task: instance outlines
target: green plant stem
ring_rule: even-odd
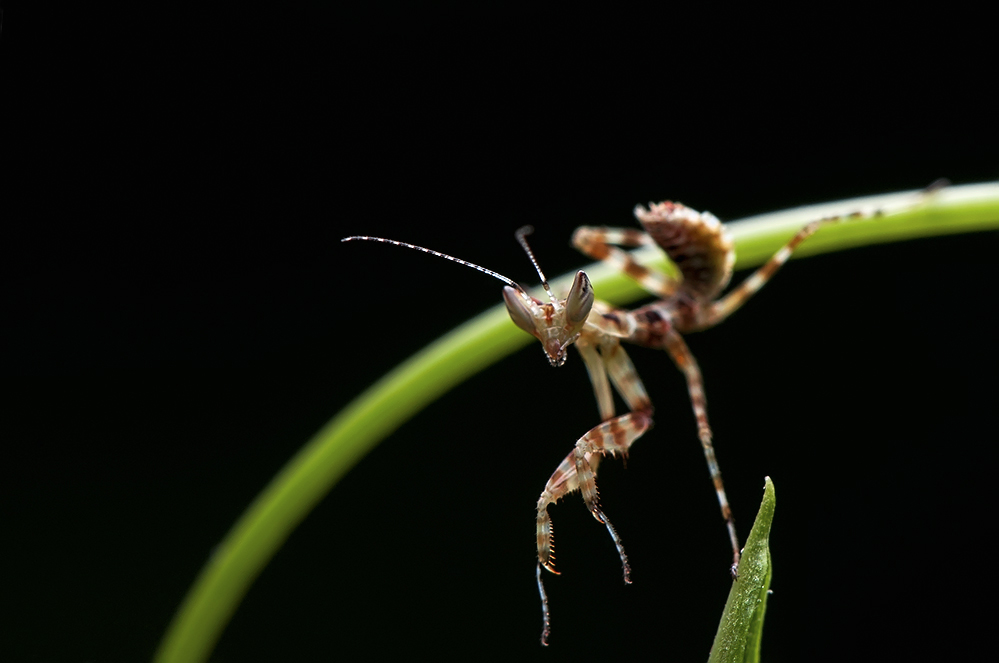
[[[154,658],[159,663],[189,663],[206,660],[225,626],[256,577],[302,519],[367,452],[419,410],[462,381],[534,340],[511,324],[502,303],[462,325],[401,364],[358,397],[326,425],[288,462],[243,514],[211,556],[174,617]],[[923,199],[915,192],[863,198],[765,215],[728,224],[737,247],[737,268],[749,268],[766,260],[806,222],[833,214],[881,210],[887,215],[827,226],[804,244],[794,257],[919,237],[999,229],[999,183],[945,188]],[[633,282],[603,263],[584,267],[600,299],[620,306],[646,296]],[[637,252],[647,264],[667,267],[661,252],[652,249]],[[551,282],[555,291],[567,291],[573,275],[566,275]]]

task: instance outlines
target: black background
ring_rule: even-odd
[[[826,18],[820,28],[797,17],[563,14],[524,8],[421,10],[379,5],[355,12],[317,4],[290,10],[244,5],[230,9],[54,10],[6,20],[3,53],[8,103],[4,283],[3,547],[1,659],[16,661],[146,661],[208,554],[259,490],[324,422],[390,368],[466,318],[498,302],[501,284],[455,265],[388,247],[339,244],[345,234],[372,234],[420,243],[530,282],[532,270],[512,238],[517,226],[534,224],[533,248],[550,276],[585,264],[567,243],[576,225],[630,225],[635,203],[672,198],[727,219],[808,203],[924,186],[942,175],[960,184],[996,178],[996,134],[981,76],[991,56],[975,53],[974,17],[904,27]],[[775,570],[763,649],[767,661],[968,657],[987,641],[991,616],[977,602],[995,586],[991,470],[995,457],[995,232],[874,247],[794,262],[733,320],[687,340],[703,367],[720,462],[744,539],[769,474],[779,496],[772,541]],[[215,650],[215,661],[316,660],[420,654],[501,660],[578,656],[704,660],[728,589],[728,545],[700,451],[682,379],[662,351],[630,352],[657,408],[656,427],[635,446],[626,470],[611,461],[601,471],[601,496],[632,556],[634,586],[622,587],[614,548],[575,495],[550,511],[558,527],[561,577],[548,579],[554,630],[550,649],[539,648],[540,614],[534,581],[534,503],[552,469],[598,416],[579,356],[553,372],[533,345],[479,375],[414,418],[360,463],[293,534],[251,589]],[[966,37],[960,50],[940,46],[939,35],[958,29]]]

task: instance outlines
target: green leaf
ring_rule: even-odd
[[[155,656],[157,663],[194,663],[205,660],[252,583],[294,529],[350,468],[378,443],[426,405],[476,373],[534,340],[512,325],[502,303],[447,334],[396,368],[359,396],[306,443],[252,503],[215,550],[182,603]],[[737,248],[736,269],[758,265],[768,258],[808,221],[834,214],[881,210],[887,214],[828,226],[807,241],[793,257],[918,237],[999,229],[999,184],[952,186],[925,197],[918,192],[906,192],[799,208],[727,224]],[[620,306],[648,296],[631,280],[605,263],[584,267],[600,299]],[[669,269],[661,250],[637,250],[638,259],[652,266]],[[555,291],[567,290],[576,271],[550,282]]]
[[[708,663],[755,663],[759,661],[762,632],[767,599],[772,575],[771,557],[768,543],[775,505],[775,493],[772,481],[766,476],[763,501],[743,551],[739,569],[739,579],[733,582],[714,641]]]

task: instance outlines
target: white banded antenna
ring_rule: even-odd
[[[494,277],[526,295],[526,290],[518,283],[499,273],[471,262],[440,252],[420,246],[400,241],[378,237],[368,236],[350,236],[341,239],[341,242],[356,241],[369,241],[390,244],[419,251],[445,259],[471,268]],[[524,249],[535,268],[541,280],[541,284],[553,302],[557,301],[552,292],[546,278],[526,240],[526,236],[532,233],[534,229],[529,225],[525,225],[516,231],[515,236],[517,240]]]
[[[525,251],[535,268],[541,280],[541,284],[549,296],[553,303],[557,303],[557,300],[553,294],[547,281],[533,253],[526,240],[526,236],[533,233],[534,229],[532,225],[525,225],[516,231],[515,236],[517,240]]]

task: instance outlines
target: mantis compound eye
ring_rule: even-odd
[[[506,306],[510,316],[516,326],[535,337],[539,337],[535,322],[535,318],[528,306],[525,302],[521,293],[509,286],[505,286],[503,290],[503,295]]]
[[[594,300],[594,292],[589,279],[584,271],[578,271],[575,277],[566,300],[566,314],[570,324],[579,325],[585,321],[592,307]]]

